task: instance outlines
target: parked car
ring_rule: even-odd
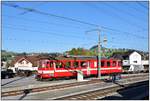
[[[15,76],[15,72],[14,74],[13,71],[10,69],[5,70],[1,71],[1,79],[5,79],[12,78]]]

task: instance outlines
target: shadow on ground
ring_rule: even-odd
[[[148,101],[149,97],[147,97],[149,94],[149,81],[145,81],[143,82],[135,83],[130,85],[126,87],[125,86],[118,83],[119,82],[114,82],[113,83],[118,85],[122,87],[122,88],[116,91],[117,92],[119,96],[115,95],[117,96],[114,95],[110,96],[103,97],[105,98],[97,99],[98,100],[141,100],[146,98],[144,97],[146,97]],[[134,85],[137,84],[139,84],[142,83],[144,87],[140,89],[135,89]],[[144,95],[146,95],[140,99],[137,99],[135,98],[136,94],[141,94],[142,93]],[[109,81],[104,80],[106,81],[104,82],[112,82],[111,80]],[[130,90],[132,91],[127,91]]]
[[[14,82],[25,78],[26,77],[22,77],[20,78],[19,78],[15,80],[13,80],[1,85],[1,86],[5,86],[6,85]]]

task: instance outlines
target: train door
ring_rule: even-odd
[[[90,61],[81,61],[81,70],[83,71],[84,75],[90,75],[91,74],[90,69]]]
[[[90,75],[91,74],[90,61],[87,61],[87,75]]]
[[[68,60],[64,61],[64,69],[66,70],[65,75],[67,77],[75,76],[77,74],[74,72],[74,68],[72,68],[73,66],[73,61],[71,60]]]
[[[61,77],[65,76],[65,72],[67,71],[64,70],[64,66],[62,61],[55,61],[55,77]]]
[[[47,68],[47,72],[49,73],[50,77],[54,77],[54,71],[55,73],[54,68],[54,63],[51,59],[50,61],[48,61],[46,66]]]

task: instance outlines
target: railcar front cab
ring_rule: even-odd
[[[37,79],[50,78],[52,78],[54,75],[54,69],[55,65],[54,67],[55,63],[54,65],[54,60],[46,60],[44,61],[40,61],[39,64],[38,70]]]

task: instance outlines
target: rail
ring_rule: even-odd
[[[22,95],[20,94],[31,93],[38,92],[51,90],[62,89],[68,88],[71,87],[80,86],[92,84],[97,83],[102,83],[103,81],[98,79],[94,79],[90,81],[88,81],[78,82],[66,84],[56,85],[49,86],[36,88],[31,87],[31,88],[24,89],[11,91],[3,92],[1,94],[2,97],[11,96]],[[141,77],[141,76],[141,75],[135,76],[137,75],[132,75],[134,76],[124,77],[125,80],[128,79],[136,77],[139,78],[137,77]],[[142,78],[144,76],[145,76],[147,75],[143,75]]]
[[[123,85],[117,85],[101,89],[93,90],[94,91],[89,91],[82,93],[72,95],[56,98],[52,100],[95,100],[103,98],[108,95],[114,93],[112,92],[117,92],[115,91],[119,90],[123,88],[127,89],[135,87],[143,86],[144,85],[148,85],[148,81],[140,81],[142,82],[138,82],[133,84],[127,83]]]

